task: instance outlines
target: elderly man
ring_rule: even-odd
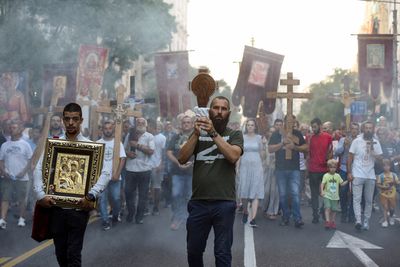
[[[152,169],[153,165],[151,161],[151,157],[155,150],[154,136],[147,131],[147,121],[143,118],[136,118],[136,133],[130,132],[125,143],[125,148],[127,157],[126,164],[126,170],[125,191],[128,214],[126,218],[127,222],[132,222],[135,215],[136,224],[143,224],[144,212],[146,206]],[[136,191],[138,191],[138,204],[136,209],[135,205]]]

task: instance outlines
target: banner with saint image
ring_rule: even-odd
[[[358,34],[358,61],[359,75],[360,89],[362,90],[376,99],[380,96],[382,91],[387,98],[391,97],[393,76],[393,46],[394,38],[392,34]]]
[[[253,47],[245,46],[239,74],[235,88],[232,97],[233,104],[237,106],[242,105],[244,117],[256,117],[260,101],[263,101],[264,112],[268,114],[272,113],[275,108],[275,99],[267,99],[266,94],[269,92],[276,92],[278,87],[282,62],[283,62],[284,56],[270,52],[265,50],[259,49]]]
[[[165,118],[170,117],[174,117],[183,112],[192,108],[191,101],[191,95],[188,89],[189,73],[189,68],[188,51],[177,51],[175,52],[167,52],[157,53],[154,57],[157,87],[159,97],[160,115]]]

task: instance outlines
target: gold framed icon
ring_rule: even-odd
[[[96,183],[101,173],[104,154],[104,144],[89,142],[73,141],[57,139],[47,139],[46,144],[43,162],[43,181],[45,194],[52,197],[56,202],[56,206],[71,208],[79,208],[79,202],[89,191]]]

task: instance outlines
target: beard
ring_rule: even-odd
[[[373,133],[371,132],[365,132],[363,136],[364,136],[364,139],[369,140],[371,140],[373,137]]]
[[[229,115],[225,118],[223,118],[219,116],[215,116],[215,117],[210,116],[210,118],[216,131],[218,132],[218,134],[222,135],[222,134],[225,130],[229,121]]]
[[[143,127],[136,127],[136,131],[140,134],[142,134],[146,132],[146,127],[145,126]]]

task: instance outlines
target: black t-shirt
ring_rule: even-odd
[[[235,163],[229,162],[219,150],[211,137],[206,137],[200,136],[194,152],[195,158],[192,187],[193,188],[192,199],[195,200],[236,200],[235,185],[235,175],[236,177]],[[221,135],[229,144],[239,146],[243,153],[243,135],[241,131],[235,131],[229,128],[227,128]]]
[[[167,150],[172,151],[173,154],[177,159],[181,148],[187,141],[190,135],[186,135],[181,133],[182,134],[177,134],[173,136],[172,137],[168,145],[168,146]],[[171,175],[192,175],[193,169],[192,167],[184,169],[182,169],[173,162],[171,162],[170,171]],[[193,161],[193,156],[192,158],[188,161]]]
[[[281,148],[279,150],[275,152],[275,160],[276,170],[300,170],[300,153],[297,151],[292,150],[292,159],[289,160],[285,159],[285,153],[286,153],[285,149]],[[269,142],[269,145],[273,145],[278,144],[282,142],[282,135],[277,131],[275,131],[272,135]],[[304,145],[306,143],[300,131],[296,130],[293,130],[293,135],[299,138],[299,142],[298,146]]]

